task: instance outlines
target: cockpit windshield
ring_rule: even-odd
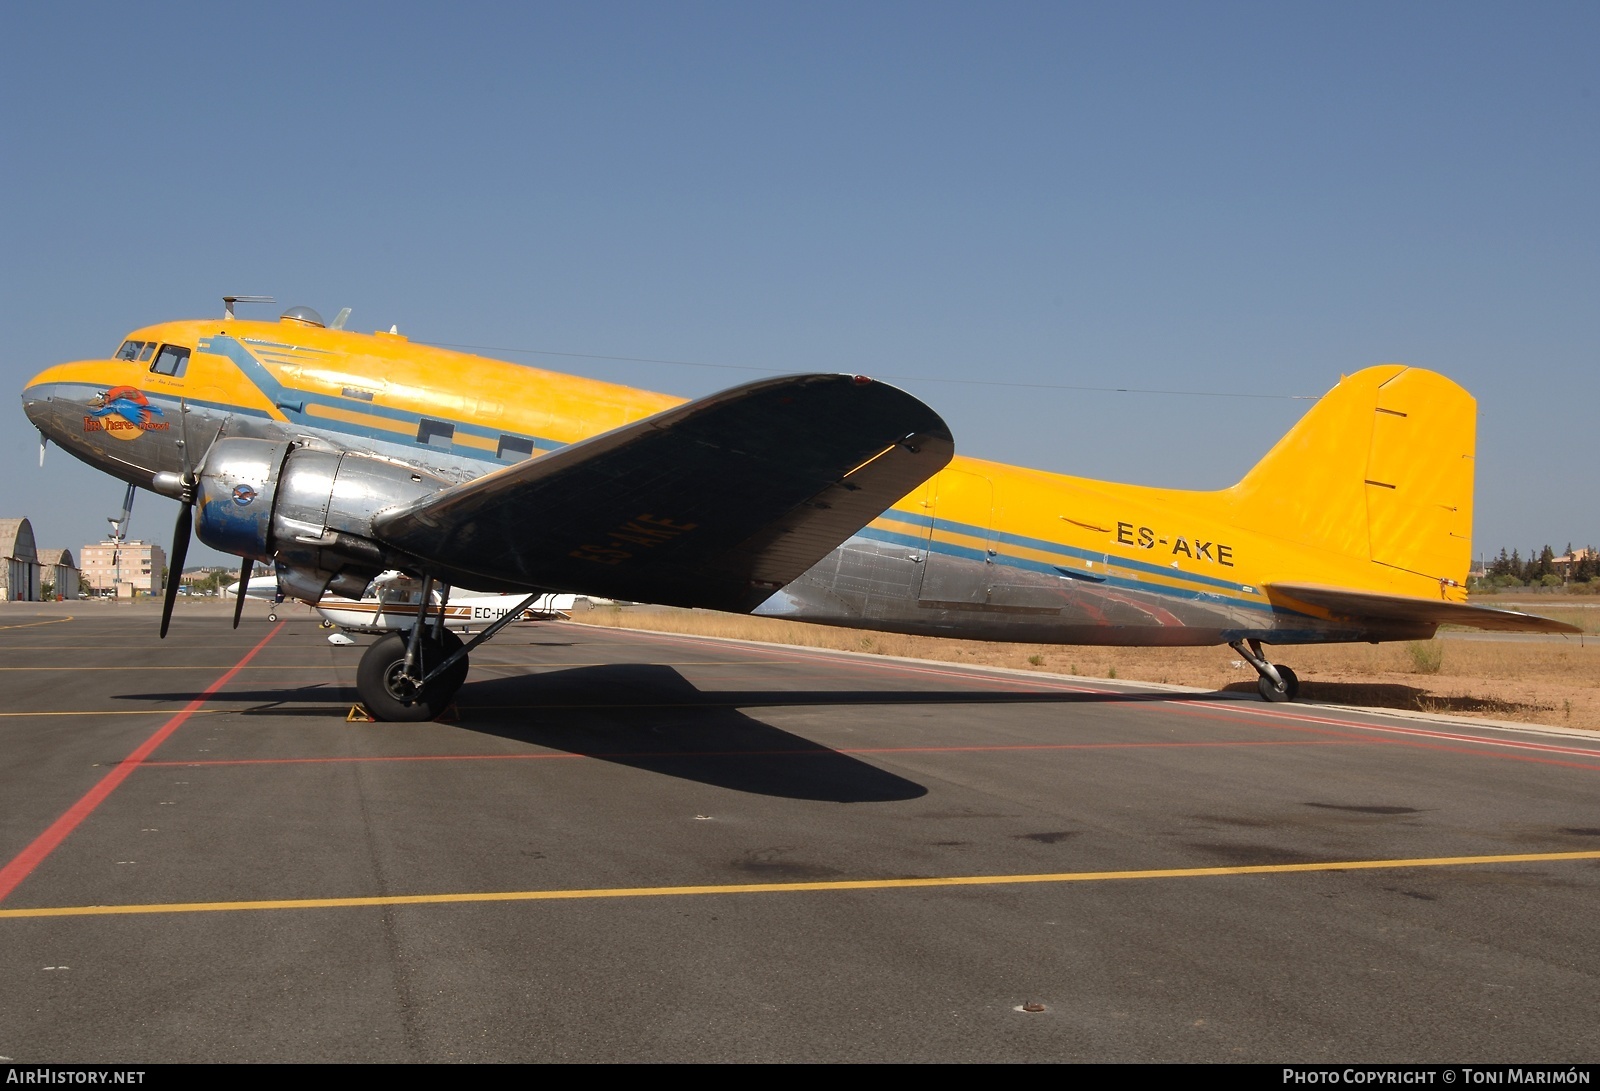
[[[181,377],[190,356],[190,349],[173,345],[163,345],[159,354],[150,368],[151,373],[176,377]]]
[[[157,342],[151,342],[132,340],[125,340],[114,358],[127,361],[150,361],[158,346]]]

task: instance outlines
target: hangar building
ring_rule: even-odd
[[[45,549],[37,551],[41,570],[41,583],[52,584],[52,597],[69,600],[79,598],[81,574],[69,549]]]
[[[0,601],[38,601],[40,597],[41,568],[32,527],[26,518],[16,519],[0,519]]]

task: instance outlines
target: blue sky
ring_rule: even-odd
[[[1600,541],[1594,433],[1600,336],[1600,8],[1593,4],[695,4],[391,5],[5,5],[0,18],[8,59],[0,73],[0,379],[14,392],[48,363],[110,353],[128,328],[218,312],[222,293],[262,293],[431,342],[502,347],[502,357],[692,396],[771,371],[828,370],[891,376],[944,413],[964,453],[1093,477],[1199,489],[1232,484],[1276,439],[1342,373],[1393,360],[1443,371],[1480,399],[1476,552]],[[15,401],[3,435],[0,514],[31,516],[41,544],[76,547],[101,535],[121,488],[53,449],[39,472],[36,439]],[[166,541],[176,507],[143,495],[133,533]],[[1116,393],[1070,387],[1192,391],[1199,394]]]

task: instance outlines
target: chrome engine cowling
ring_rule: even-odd
[[[372,520],[377,513],[448,487],[450,482],[400,463],[360,454],[300,446],[280,441],[230,437],[218,441],[207,454],[197,490],[196,533],[203,543],[234,555],[275,562],[283,594],[314,603],[328,590],[349,597],[359,597],[374,576],[397,563],[371,536]]]
[[[225,438],[217,441],[207,454],[196,492],[196,534],[204,544],[231,554],[263,560],[271,560],[270,538],[271,520],[279,477],[290,446],[287,442],[241,438]]]

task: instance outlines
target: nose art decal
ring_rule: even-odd
[[[144,432],[167,431],[171,422],[154,419],[165,415],[160,408],[150,404],[142,392],[132,386],[118,386],[90,400],[90,415],[83,418],[85,432],[105,432],[120,440],[129,441],[138,439]]]

